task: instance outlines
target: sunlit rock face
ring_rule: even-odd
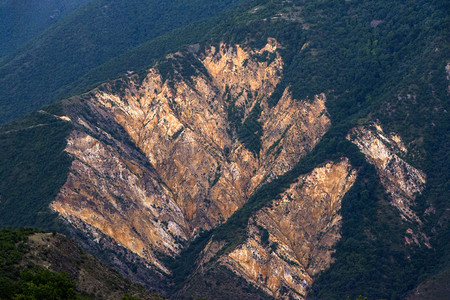
[[[69,136],[66,150],[74,159],[69,178],[51,206],[66,220],[81,230],[99,231],[145,259],[163,272],[169,272],[159,259],[161,255],[173,256],[200,231],[210,229],[225,221],[231,214],[241,207],[258,186],[291,169],[298,160],[313,148],[330,126],[325,104],[325,95],[321,94],[310,100],[302,101],[294,99],[287,87],[280,99],[269,105],[269,98],[282,77],[283,62],[277,50],[280,46],[270,38],[263,49],[250,49],[239,45],[211,47],[202,52],[170,55],[166,62],[149,70],[144,76],[132,75],[103,85],[89,93],[65,101],[67,115],[77,129]]]
[[[355,128],[348,134],[347,138],[355,144],[365,156],[368,162],[375,165],[382,184],[385,189],[390,195],[392,199],[392,204],[400,211],[402,218],[406,220],[420,222],[420,220],[411,208],[417,195],[423,191],[426,181],[426,177],[423,172],[415,168],[398,156],[406,153],[407,151],[400,137],[394,133],[388,135],[384,133],[380,125],[375,123],[369,125]]]
[[[312,284],[314,275],[327,268],[332,261],[331,255],[336,242],[340,237],[341,216],[339,212],[342,198],[354,183],[356,178],[356,172],[350,165],[346,158],[338,162],[330,162],[320,167],[315,168],[311,173],[302,176],[285,191],[278,200],[274,200],[261,210],[248,222],[248,238],[245,243],[226,256],[221,259],[222,263],[239,275],[258,286],[277,299],[304,299],[306,292],[306,288]]]
[[[171,255],[179,252],[182,242],[187,240],[185,219],[180,209],[174,201],[170,191],[160,180],[151,166],[145,162],[145,157],[135,149],[113,138],[100,137],[96,138],[86,133],[76,130],[70,135],[66,151],[75,158],[68,179],[52,205],[65,219],[74,225],[89,231],[90,235],[96,235],[97,229],[104,234],[111,237],[119,244],[124,246],[142,257],[163,271],[168,272],[155,256],[154,251]]]

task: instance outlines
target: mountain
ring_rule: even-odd
[[[81,92],[1,127],[0,132],[0,226],[30,226],[58,230],[74,238],[83,247],[132,280],[171,299],[209,298],[214,299],[339,299],[361,295],[376,299],[413,299],[427,292],[446,296],[447,290],[441,286],[449,270],[448,165],[450,68],[447,8],[441,1],[380,2],[364,1],[260,1],[247,1],[210,19],[183,27],[147,41],[87,72],[71,89]],[[82,93],[96,80],[105,82]]]
[[[88,0],[52,0],[42,1],[32,0],[24,1],[4,0],[0,2],[0,39],[2,42],[0,46],[0,58],[9,54],[15,51],[31,39],[39,35],[49,27],[56,22],[81,6],[89,2]]]

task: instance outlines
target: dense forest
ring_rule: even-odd
[[[312,152],[300,160],[294,169],[258,189],[243,207],[234,213],[223,225],[201,235],[175,259],[168,262],[173,270],[173,282],[181,287],[194,268],[195,260],[211,237],[226,244],[221,253],[230,252],[246,238],[245,226],[252,215],[287,188],[301,174],[305,174],[324,162],[346,156],[359,171],[357,182],[343,200],[341,212],[343,217],[342,236],[336,247],[333,265],[318,276],[309,293],[310,299],[354,299],[361,295],[374,299],[403,299],[423,281],[437,274],[448,274],[450,258],[449,175],[450,130],[448,76],[445,67],[449,61],[449,4],[439,0],[385,1],[347,1],[333,0],[301,1],[254,0],[250,1],[209,1],[207,6],[201,1],[175,1],[154,15],[151,8],[128,9],[135,3],[115,1],[114,5],[130,14],[119,17],[115,14],[106,16],[117,21],[112,28],[90,12],[102,11],[102,1],[95,1],[52,28],[9,61],[0,61],[1,121],[5,122],[60,97],[84,92],[106,80],[119,77],[129,70],[139,73],[155,63],[164,66],[166,53],[176,50],[186,51],[189,45],[198,43],[203,48],[223,42],[244,44],[250,47],[260,46],[273,36],[284,47],[280,51],[286,66],[283,77],[271,99],[274,105],[288,86],[296,99],[311,99],[314,95],[326,91],[332,127]],[[65,181],[71,160],[63,151],[70,124],[50,118],[49,114],[62,115],[61,105],[54,104],[1,128],[0,133],[0,225],[17,227],[34,226],[44,229],[56,229],[60,226],[47,209],[48,204]],[[422,225],[414,224],[430,236],[432,249],[421,246],[404,246],[404,236],[407,228],[382,188],[373,166],[367,163],[358,149],[344,138],[352,127],[378,119],[387,130],[400,133],[410,151],[405,160],[427,173],[427,187],[417,200],[415,211],[425,221]],[[251,149],[259,149],[258,111],[254,110],[244,124],[235,124],[240,139]],[[55,46],[54,41],[66,33],[68,42]],[[75,35],[93,24],[98,31]],[[424,210],[431,204],[437,212],[428,216]],[[137,21],[132,26],[122,26],[129,17]],[[152,23],[159,22],[158,30],[152,30]],[[31,56],[32,66],[24,67]],[[56,59],[49,64],[49,59],[56,53]],[[230,117],[240,112],[229,110]]]
[[[81,6],[89,2],[91,0],[52,0],[48,1],[30,0],[19,1],[9,0],[0,1],[0,39],[2,42],[0,45],[0,59],[12,52],[16,51],[28,41],[40,34],[52,25]]]
[[[234,6],[239,0],[189,1],[184,0],[168,1],[143,1],[135,0],[131,1],[117,0],[113,1],[95,0],[81,7],[51,26],[43,33],[35,38],[0,61],[0,103],[2,107],[0,114],[0,124],[8,121],[68,95],[67,88],[92,69],[125,52],[147,41],[158,37],[170,31],[213,16],[223,10]]]

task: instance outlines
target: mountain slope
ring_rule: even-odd
[[[10,121],[17,117],[54,101],[61,93],[61,89],[77,80],[91,69],[124,52],[146,41],[179,27],[213,16],[223,10],[231,7],[240,2],[236,0],[218,1],[187,1],[183,0],[171,1],[111,1],[95,0],[61,20],[42,35],[33,40],[25,47],[2,61],[0,67],[0,104],[2,108],[0,115],[0,122]]]
[[[271,40],[264,48],[255,51],[223,45],[219,48],[211,48],[187,61],[188,57],[180,55],[167,61],[175,73],[164,81],[161,71],[168,66],[161,65],[152,70],[141,80],[133,76],[104,85],[84,96],[67,101],[67,117],[72,120],[77,130],[71,133],[66,150],[75,159],[67,182],[52,204],[53,208],[72,224],[87,223],[154,264],[164,272],[169,272],[156,257],[157,253],[171,255],[177,254],[185,243],[203,231],[216,227],[242,206],[256,188],[291,169],[297,159],[310,151],[329,127],[323,94],[310,103],[293,100],[287,91],[275,107],[270,108],[267,101],[277,82],[282,71],[282,60],[279,56],[270,61],[257,61],[258,55],[276,55],[277,41]],[[144,156],[120,142],[128,138]],[[80,115],[82,110],[91,112],[91,115]],[[186,78],[181,75],[190,71],[192,75]],[[146,163],[150,164],[145,169],[140,167]],[[243,74],[248,74],[243,81]]]
[[[14,52],[28,41],[41,33],[53,24],[73,11],[90,1],[91,0],[65,0],[35,1],[31,0],[27,1],[17,1],[5,0],[0,2],[0,39],[2,42],[0,46],[0,58]]]
[[[65,299],[75,299],[75,290],[78,294],[77,300],[83,295],[83,299],[120,299],[126,295],[131,295],[140,299],[163,299],[163,298],[125,279],[117,273],[81,249],[75,242],[60,234],[35,232],[29,229],[15,231],[6,229],[0,231],[0,238],[2,245],[0,252],[5,261],[0,268],[2,279],[0,287],[0,294],[3,299],[13,299],[13,296],[20,297],[19,295],[31,297],[49,297],[57,295]],[[27,284],[23,281],[32,279],[28,284],[28,288],[21,286]],[[56,294],[66,291],[66,295]],[[71,280],[75,280],[73,286]]]
[[[16,122],[1,128],[0,137],[1,148],[0,157],[0,175],[2,179],[0,183],[0,212],[1,216],[0,223],[1,227],[11,227],[32,226],[54,230],[58,227],[55,221],[55,215],[48,210],[48,205],[57,194],[61,186],[65,181],[72,160],[64,151],[66,143],[65,138],[72,130],[72,126],[63,120],[56,118],[50,113],[42,111],[32,114]],[[62,108],[55,106],[55,113]]]
[[[131,278],[143,280],[139,275],[143,267],[152,270],[146,285],[163,281],[170,286],[159,287],[164,294],[174,298],[204,297],[223,298],[244,295],[251,297],[334,299],[366,295],[372,298],[403,299],[424,279],[445,269],[449,258],[448,227],[448,108],[449,79],[446,6],[438,1],[417,1],[403,3],[361,1],[356,3],[335,1],[303,2],[255,1],[249,9],[233,12],[208,30],[202,38],[193,32],[191,45],[169,55],[144,71],[139,70],[154,61],[153,51],[159,42],[154,40],[110,61],[84,78],[88,83],[104,70],[114,75],[128,69],[128,74],[79,96],[62,101],[59,112],[53,106],[35,114],[33,119],[3,127],[3,143],[14,141],[7,136],[21,129],[45,128],[43,119],[53,120],[49,129],[66,128],[62,134],[53,136],[59,147],[49,155],[61,154],[60,182],[38,202],[49,211],[49,203],[59,213],[62,227]],[[11,196],[5,189],[14,185],[14,174],[4,173],[9,182],[0,192],[10,205],[11,219],[19,212],[11,205],[21,197],[20,191]],[[17,152],[11,147],[4,153],[5,157],[20,157],[32,165],[38,163],[23,150]],[[182,29],[159,39],[165,42],[184,33]],[[62,153],[69,153],[72,160],[64,161]],[[30,144],[45,149],[33,139]]]

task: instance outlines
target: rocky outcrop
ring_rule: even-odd
[[[276,299],[304,299],[306,292],[306,288],[312,284],[314,276],[319,272],[327,268],[332,261],[333,246],[340,237],[341,216],[339,212],[342,198],[356,180],[356,171],[351,168],[347,159],[337,162],[330,162],[313,170],[310,174],[302,176],[287,190],[282,194],[280,199],[274,200],[261,210],[248,222],[248,238],[245,243],[237,248],[225,257],[221,258],[222,263],[239,275],[261,288]]]
[[[76,157],[72,165],[72,170],[66,183],[52,205],[55,210],[61,213],[64,218],[75,225],[79,222],[84,222],[113,238],[120,244],[145,258],[154,265],[167,272],[154,256],[154,250],[169,254],[178,253],[180,246],[180,242],[187,239],[182,212],[170,196],[170,191],[158,181],[153,170],[147,166],[141,164],[131,155],[134,151],[120,153],[118,149],[82,132],[76,131],[70,135],[66,151]]]
[[[347,139],[355,143],[371,164],[375,165],[382,184],[385,189],[390,195],[392,199],[392,203],[400,212],[403,219],[411,221],[421,222],[412,209],[416,195],[421,193],[425,187],[426,177],[423,172],[415,168],[403,160],[400,156],[406,154],[407,150],[404,145],[400,137],[394,133],[388,135],[384,133],[380,125],[376,123],[372,123],[367,126],[362,126],[355,128],[348,134]]]
[[[198,52],[175,53],[141,77],[135,74],[103,85],[89,93],[65,101],[67,120],[71,120],[76,129],[69,137],[66,151],[74,158],[69,178],[52,205],[53,209],[74,226],[95,236],[96,232],[101,232],[146,260],[164,273],[170,273],[159,258],[177,254],[186,243],[197,236],[198,232],[214,228],[241,207],[257,187],[292,168],[298,160],[313,148],[331,125],[325,106],[325,95],[321,94],[310,100],[300,101],[292,98],[288,88],[274,106],[269,99],[282,76],[283,62],[277,50],[279,46],[275,40],[268,40],[267,45],[261,49],[255,50],[240,46],[221,45]]]

